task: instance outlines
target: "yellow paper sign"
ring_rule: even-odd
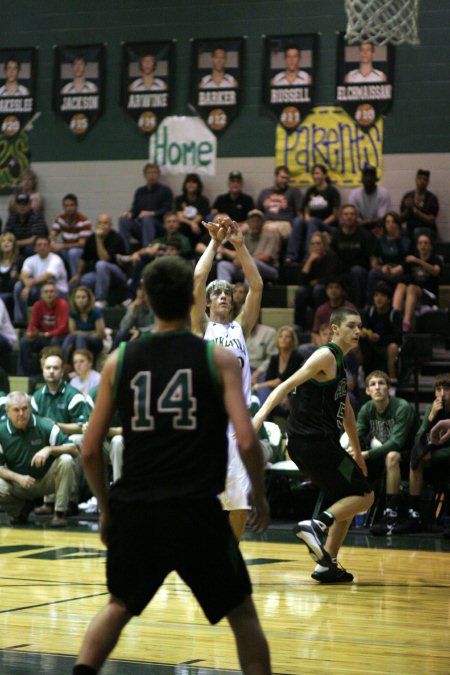
[[[378,178],[382,177],[382,159],[383,123],[381,118],[367,131],[363,131],[341,108],[333,106],[314,107],[312,112],[294,132],[288,134],[280,124],[276,128],[276,165],[287,165],[291,172],[292,184],[311,186],[311,169],[316,164],[324,164],[327,168],[331,180],[338,186],[355,187],[360,186],[361,172],[365,165],[376,166]]]

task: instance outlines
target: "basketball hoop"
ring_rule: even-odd
[[[416,45],[420,44],[417,27],[419,0],[345,0],[345,6],[348,22],[345,37],[349,44],[367,42],[377,45],[391,44],[398,45],[405,43]]]

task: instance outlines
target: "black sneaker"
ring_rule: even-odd
[[[378,523],[377,523],[370,527],[370,533],[377,536],[391,535],[395,526],[396,526],[398,519],[398,513],[390,508],[384,509],[382,520]]]
[[[323,540],[326,537],[328,530],[324,525],[315,520],[306,520],[298,523],[294,528],[294,535],[307,546],[309,553],[315,562],[325,567],[329,567],[333,564],[329,553],[324,549]]]
[[[394,534],[401,534],[412,533],[420,531],[421,527],[421,523],[420,514],[412,509],[409,509],[407,518],[401,521],[394,526],[393,531]]]
[[[321,583],[351,583],[354,578],[352,574],[348,572],[338,563],[332,562],[331,566],[323,571],[315,571],[310,575],[313,579]]]

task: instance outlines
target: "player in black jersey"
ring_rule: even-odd
[[[216,495],[224,489],[227,459],[226,429],[229,417],[236,431],[240,454],[250,478],[254,508],[252,524],[259,533],[267,528],[269,513],[264,494],[264,459],[244,402],[240,370],[235,357],[223,348],[207,342],[189,332],[189,314],[193,300],[193,271],[188,262],[178,258],[167,257],[155,260],[144,270],[144,287],[157,319],[154,333],[137,341],[123,344],[108,359],[103,370],[96,403],[83,444],[83,462],[87,478],[99,504],[101,538],[107,549],[107,578],[110,600],[90,625],[73,673],[78,675],[96,673],[115,645],[123,628],[133,615],[140,615],[170,571],[175,570],[190,587],[210,622],[214,624],[226,615],[234,634],[242,670],[246,674],[269,675],[271,671],[269,650],[251,596],[251,584],[238,545]],[[108,492],[102,445],[115,409],[119,410],[123,425],[124,449],[122,476]]]
[[[332,505],[313,520],[299,522],[294,530],[298,538],[305,543],[317,565],[311,577],[322,583],[351,582],[354,577],[337,564],[337,556],[355,514],[367,510],[373,502],[373,493],[366,479],[367,471],[358,440],[354,414],[347,395],[347,383],[343,357],[358,344],[361,328],[361,320],[357,311],[350,308],[340,307],[333,312],[330,318],[333,340],[315,351],[300,369],[272,392],[254,418],[254,427],[259,429],[267,414],[293,391],[290,401],[290,414],[288,420],[288,451],[291,458],[325,493]],[[344,427],[353,449],[353,458],[342,448],[339,441]]]

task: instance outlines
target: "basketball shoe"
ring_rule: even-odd
[[[294,528],[294,535],[307,546],[309,553],[315,562],[325,567],[330,567],[332,563],[331,557],[324,547],[324,541],[327,535],[328,529],[322,522],[313,519],[299,522]]]

